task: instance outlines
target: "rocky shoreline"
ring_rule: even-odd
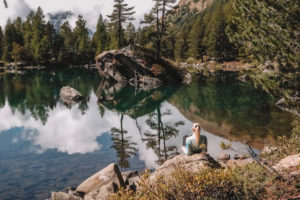
[[[137,191],[141,182],[141,178],[145,172],[131,171],[121,172],[117,164],[113,163],[101,170],[84,181],[75,188],[67,187],[65,192],[52,192],[50,200],[105,200],[109,199],[109,196],[117,192],[121,187],[127,191]],[[233,159],[230,159],[229,155],[221,154],[216,161],[206,153],[201,153],[199,154],[195,154],[191,156],[183,155],[178,155],[171,158],[166,161],[152,173],[149,175],[148,180],[150,184],[156,184],[156,182],[161,177],[168,177],[178,168],[185,170],[187,170],[192,173],[196,173],[197,171],[208,167],[212,168],[225,169],[223,170],[232,169],[238,167],[242,168],[249,164],[257,162],[253,159],[242,155],[237,156]],[[278,163],[272,167],[274,169],[283,176],[288,177],[300,177],[300,170],[296,167],[300,165],[300,154],[295,155],[283,159]]]

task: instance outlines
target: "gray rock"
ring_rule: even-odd
[[[138,171],[130,171],[126,172],[123,172],[122,175],[124,181],[127,187],[127,189],[131,190],[136,191],[138,184],[139,180],[140,180]]]
[[[289,112],[299,117],[300,115],[298,108],[297,108],[300,104],[300,97],[296,96],[294,97],[290,97],[286,99],[284,98],[282,98],[275,103],[276,106],[282,110],[288,111]]]
[[[99,73],[107,79],[110,80],[114,80],[118,82],[126,81],[127,82],[131,79],[138,77],[140,77],[145,76],[154,78],[154,75],[151,70],[143,65],[143,64],[133,57],[132,53],[129,52],[131,51],[127,49],[123,49],[119,51],[106,51],[99,55],[95,58],[96,60]]]
[[[122,174],[122,177],[126,185],[128,185],[129,179],[130,179],[139,175],[138,171],[127,171],[129,172],[124,172],[120,173]]]
[[[81,197],[66,193],[62,192],[52,192],[50,200],[84,200]]]
[[[109,184],[105,185],[89,193],[84,196],[84,200],[107,200],[109,196],[115,192],[117,192],[112,184]]]
[[[230,156],[231,155],[222,153],[218,156],[218,160],[230,160]]]
[[[183,74],[183,81],[181,81],[185,84],[190,84],[192,81],[192,75],[190,73],[186,72]]]
[[[241,154],[237,154],[234,156],[234,160],[241,160],[249,158],[249,155]]]
[[[158,176],[163,176],[167,177],[171,175],[177,167],[179,167],[185,170],[187,170],[191,172],[197,172],[199,169],[208,167],[212,167],[216,168],[221,167],[219,163],[218,163],[211,157],[207,154],[201,154],[195,154],[191,156],[183,155],[185,154],[178,155],[164,162],[155,172],[150,175],[149,179],[151,183],[154,183]]]
[[[68,86],[63,87],[60,91],[60,96],[61,100],[67,104],[74,104],[79,102],[85,99],[85,97],[76,90],[75,89]]]
[[[230,168],[233,169],[237,167],[243,167],[248,164],[254,163],[256,161],[252,158],[247,158],[249,159],[237,160],[224,160],[220,161],[220,163],[223,168],[230,169]]]
[[[112,187],[114,191],[116,191],[121,187],[125,187],[125,184],[118,166],[118,165],[114,163],[109,165],[108,166],[92,176],[86,180],[77,187],[77,191],[80,192],[87,194],[98,189],[100,189],[104,186],[105,186],[111,190]]]
[[[276,147],[269,146],[265,146],[261,152],[263,154],[271,154],[273,152],[278,150],[278,148]]]

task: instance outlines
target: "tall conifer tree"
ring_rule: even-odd
[[[124,0],[114,0],[115,4],[114,5],[114,9],[111,15],[108,15],[109,18],[111,22],[111,26],[113,26],[116,31],[116,37],[118,42],[118,46],[119,50],[123,46],[125,42],[124,31],[124,24],[130,21],[132,21],[134,20],[133,13],[134,15],[135,11],[133,11],[134,7],[128,7],[128,4],[124,3]]]
[[[96,54],[99,54],[108,49],[109,41],[109,36],[107,32],[107,24],[105,20],[103,19],[102,15],[100,15],[98,21],[96,31],[93,36],[92,40],[93,44],[96,48]]]

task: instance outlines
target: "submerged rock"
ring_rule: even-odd
[[[74,104],[79,102],[85,99],[85,97],[76,90],[75,89],[68,86],[64,87],[60,90],[60,96],[61,100],[67,104]]]

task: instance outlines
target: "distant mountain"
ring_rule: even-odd
[[[55,14],[49,13],[47,14],[49,18],[51,24],[53,24],[55,29],[58,30],[61,25],[69,19],[75,15],[70,11],[62,11],[64,12],[60,12],[54,13]]]
[[[63,12],[49,13],[47,14],[49,18],[50,23],[53,24],[55,29],[58,30],[61,25],[72,18],[77,17],[72,11],[61,11]],[[91,38],[94,32],[92,29],[88,28],[89,35]]]

